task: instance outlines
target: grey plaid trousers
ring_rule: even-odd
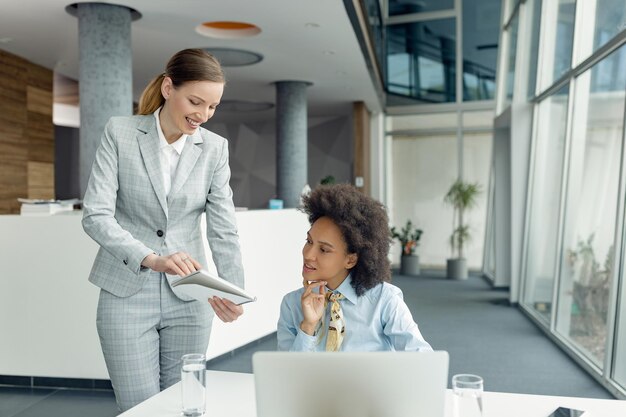
[[[209,304],[198,301],[183,301],[173,293],[164,274],[152,271],[140,291],[129,297],[118,297],[101,289],[97,312],[97,327],[104,356],[118,405],[121,411],[127,410],[179,381],[181,356],[188,353],[205,353],[208,345],[212,320],[214,314]]]

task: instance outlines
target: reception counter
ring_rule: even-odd
[[[97,301],[99,289],[86,280],[98,247],[82,230],[80,212],[41,217],[9,215],[0,215],[0,375],[103,379],[108,379],[95,325]],[[276,210],[243,211],[236,213],[246,279],[246,290],[257,296],[258,301],[244,306],[245,314],[234,323],[226,324],[215,318],[207,355],[209,359],[230,351],[275,331],[282,295],[301,286],[301,249],[309,226],[305,215],[293,209]],[[211,259],[209,248],[205,241],[207,259]],[[212,264],[205,267],[215,270]]]

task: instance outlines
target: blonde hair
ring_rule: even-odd
[[[178,52],[168,61],[165,72],[157,76],[150,81],[144,90],[140,98],[138,106],[138,114],[143,115],[151,114],[158,108],[164,104],[165,100],[161,93],[161,85],[164,78],[169,77],[172,81],[173,87],[179,87],[187,82],[200,81],[207,81],[221,83],[226,83],[223,71],[219,62],[214,56],[202,49],[195,48],[182,50]]]

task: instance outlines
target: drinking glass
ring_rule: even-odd
[[[206,359],[204,354],[187,354],[182,357],[181,376],[182,398],[182,412],[184,416],[195,417],[201,416],[205,413],[206,401],[206,394],[205,390],[206,384]]]
[[[482,417],[483,413],[482,397],[483,389],[483,381],[482,377],[470,374],[458,374],[453,376],[452,380],[453,396],[453,403],[454,417]]]

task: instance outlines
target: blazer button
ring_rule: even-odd
[[[161,230],[157,230],[156,234],[157,234],[158,237],[162,237],[164,234],[165,233]]]

